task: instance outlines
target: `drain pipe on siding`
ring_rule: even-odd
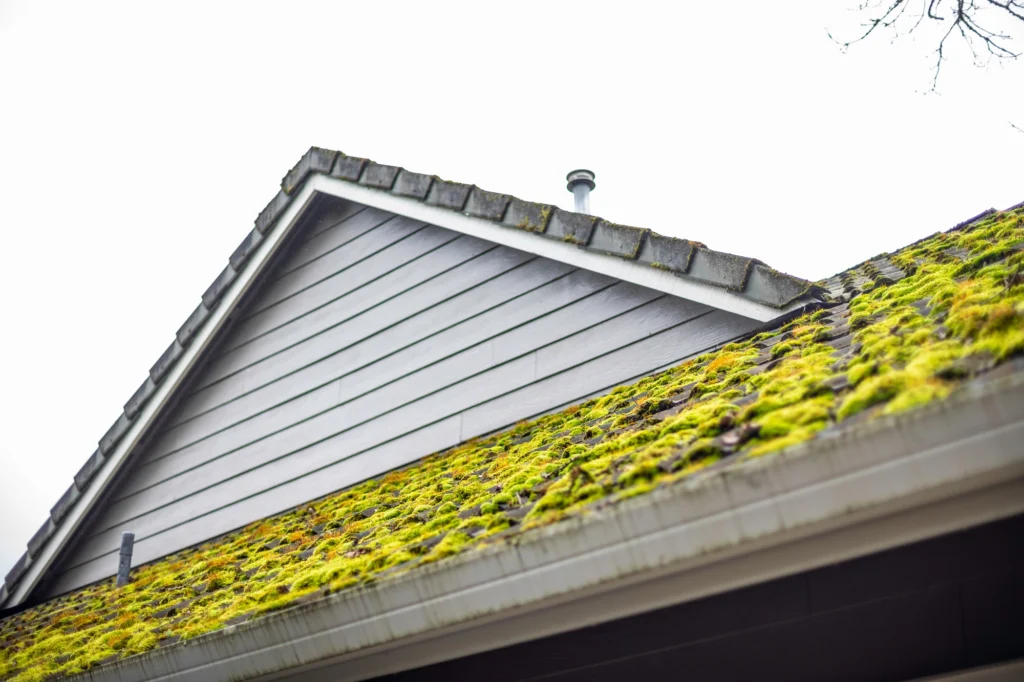
[[[129,582],[129,577],[134,539],[134,534],[130,532],[123,532],[121,538],[121,544],[119,558],[119,563],[116,583],[117,587],[121,587],[125,585]]]

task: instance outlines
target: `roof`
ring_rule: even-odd
[[[424,566],[519,541],[579,517],[685,484],[694,475],[770,458],[806,442],[827,441],[881,417],[970,396],[977,385],[1024,374],[1024,206],[996,212],[863,264],[826,282],[838,297],[810,312],[563,411],[426,458],[417,463],[134,570],[132,583],[119,589],[109,579],[0,620],[0,679],[31,680],[58,673],[75,673],[154,649],[181,647],[182,641],[364,586],[424,570]]]
[[[253,228],[232,253],[226,266],[204,292],[198,305],[177,331],[170,343],[76,474],[73,481],[29,541],[27,550],[15,563],[0,584],[0,606],[9,605],[28,570],[43,571],[56,553],[43,551],[62,526],[68,526],[69,511],[88,507],[107,480],[100,472],[115,470],[110,464],[118,447],[130,448],[132,439],[125,438],[136,427],[146,425],[141,418],[146,408],[159,402],[159,408],[171,388],[167,379],[179,367],[192,365],[195,343],[203,329],[220,323],[227,293],[241,282],[243,271],[256,265],[257,255],[279,233],[273,231],[288,211],[298,210],[296,198],[309,179],[318,174],[377,191],[381,195],[414,199],[424,204],[528,234],[572,244],[589,253],[602,254],[596,267],[626,260],[640,269],[671,273],[676,278],[734,294],[770,311],[772,317],[826,298],[823,287],[774,270],[758,260],[711,250],[701,243],[664,236],[645,229],[614,224],[591,215],[583,215],[454,182],[312,146],[282,179],[280,190],[257,217]]]

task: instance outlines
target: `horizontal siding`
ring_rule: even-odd
[[[568,404],[706,349],[753,328],[755,322],[651,290],[370,209],[348,210],[314,236],[298,240],[270,281],[172,417],[63,566],[53,594],[115,573],[121,531],[136,533],[135,561],[148,561],[402,465],[436,451]],[[343,254],[361,242],[359,259]]]

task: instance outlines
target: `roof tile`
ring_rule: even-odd
[[[51,509],[50,514],[54,523],[59,524],[64,517],[73,505],[80,495],[80,491],[73,482],[70,487],[65,492],[58,501]]]
[[[177,331],[176,336],[179,342],[183,345],[187,345],[194,335],[205,321],[210,313],[210,309],[201,301],[192,313]],[[229,265],[227,269],[231,269]]]
[[[105,461],[105,457],[101,450],[96,449],[74,477],[75,484],[79,490],[84,490],[87,484],[101,467]]]
[[[99,447],[104,455],[108,455],[115,447],[131,426],[132,421],[122,412],[117,419],[100,440]]]
[[[430,190],[426,200],[428,204],[461,211],[465,205],[472,185],[447,181],[436,178]]]
[[[30,564],[30,558],[27,552],[21,555],[7,574],[5,578],[5,584],[14,585],[21,577],[27,569]]]
[[[57,527],[51,517],[47,517],[45,521],[39,529],[33,534],[28,543],[28,552],[30,556],[34,557],[38,556],[39,552]]]
[[[802,282],[793,277],[779,272],[760,262],[755,262],[750,270],[749,276],[744,293],[750,298],[775,307],[783,307],[808,292],[812,286],[810,282]]]
[[[255,220],[255,229],[264,235],[274,224],[290,203],[291,199],[283,190],[279,190],[278,192],[261,212]]]
[[[150,376],[155,383],[159,385],[164,377],[184,350],[183,346],[175,338],[153,366],[150,370]]]
[[[553,213],[554,207],[550,205],[524,201],[518,198],[512,197],[503,221],[503,225],[533,232],[543,233],[546,229]]]
[[[649,233],[637,256],[638,261],[657,267],[679,273],[684,273],[688,271],[691,258],[695,249],[704,245],[700,243],[661,235],[653,233]]]
[[[130,419],[134,419],[145,403],[156,390],[156,385],[151,376],[147,375],[147,377],[124,406],[124,412]]]
[[[202,301],[208,308],[212,309],[216,304],[227,289],[234,281],[237,276],[237,272],[233,269],[229,263],[202,295]]]
[[[304,181],[309,174],[315,172],[326,174],[330,171],[335,159],[337,152],[316,147],[310,147],[295,166],[286,174],[281,183],[282,189],[286,194],[292,194]]]
[[[425,200],[427,196],[434,179],[433,176],[417,173],[410,172],[403,169],[399,174],[392,189],[392,193],[402,196],[412,197],[421,200]]]
[[[358,180],[364,168],[367,164],[368,160],[364,158],[348,156],[340,152],[333,168],[330,172],[330,176],[354,182]]]
[[[263,234],[258,230],[254,228],[242,241],[229,258],[229,262],[234,269],[240,272],[243,266],[258,247],[263,239]]]
[[[396,166],[385,165],[370,161],[366,167],[359,183],[367,186],[382,189],[391,190],[401,169]]]
[[[746,258],[704,248],[697,248],[693,254],[688,275],[696,279],[712,284],[725,287],[734,291],[743,291],[753,259]]]
[[[640,250],[644,236],[650,231],[645,229],[615,224],[605,220],[599,220],[595,225],[593,235],[588,245],[588,249],[632,259],[636,258]]]
[[[491,192],[474,187],[470,193],[464,209],[469,215],[493,221],[502,221],[511,198],[509,195]]]
[[[590,242],[597,217],[589,215],[569,212],[556,208],[553,212],[547,229],[544,233],[545,236],[573,243],[584,247]]]

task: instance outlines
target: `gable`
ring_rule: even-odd
[[[135,533],[134,564],[148,562],[468,440],[580,400],[696,354],[753,329],[757,321],[396,214],[347,201],[321,202],[300,228],[257,294],[237,313],[232,326],[148,444],[136,450],[131,471],[121,477],[96,513],[79,531],[75,546],[50,573],[46,594],[55,595],[115,574],[121,532]]]

